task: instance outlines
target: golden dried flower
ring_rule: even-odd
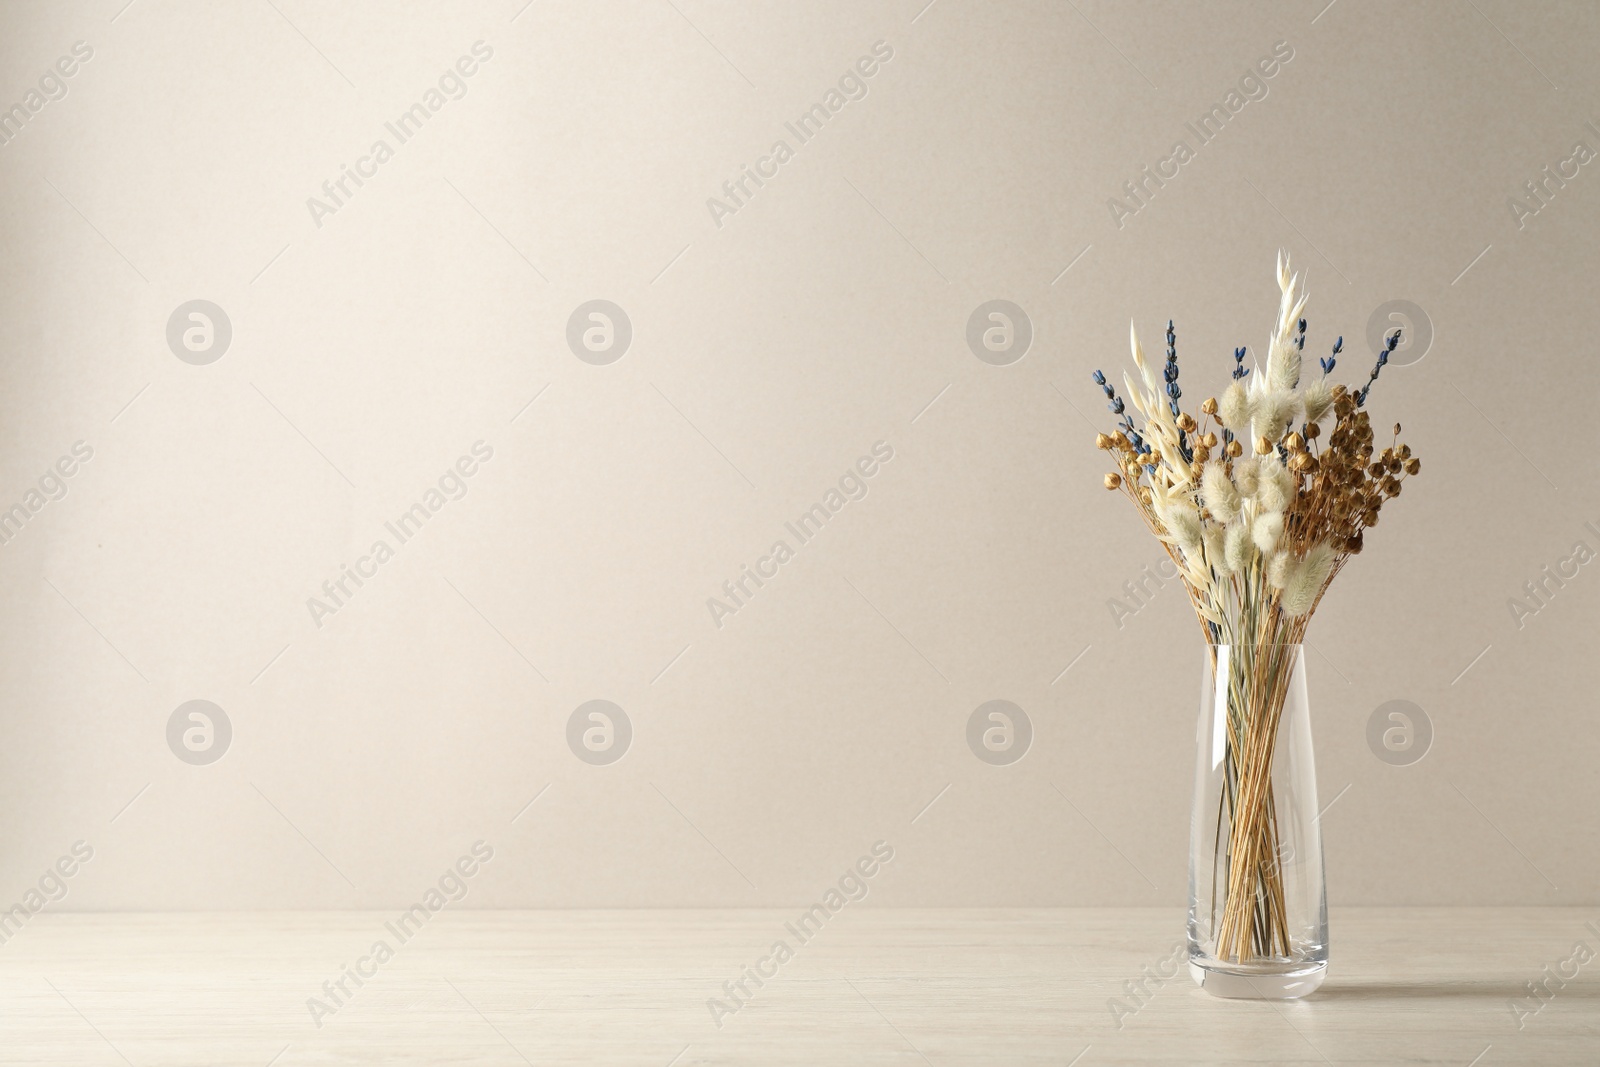
[[[1114,472],[1108,473],[1104,476],[1104,484],[1106,489],[1111,490],[1117,490],[1121,485],[1122,479],[1120,474]]]
[[[1301,452],[1304,448],[1304,440],[1299,432],[1291,432],[1284,441],[1285,447],[1292,452]]]
[[[1213,397],[1206,399],[1202,404],[1201,409],[1205,414],[1215,416],[1219,410],[1217,398]]]
[[[1240,441],[1236,439],[1229,442],[1225,450],[1228,456],[1236,458],[1243,454],[1243,447]]]
[[[1256,454],[1263,455],[1270,453],[1273,449],[1273,443],[1267,436],[1259,436],[1255,443],[1255,450]]]
[[[1104,433],[1096,434],[1095,443],[1097,449],[1108,450],[1113,446],[1113,439]]]
[[[1197,428],[1197,424],[1193,417],[1186,412],[1180,414],[1177,420],[1179,428],[1185,432],[1192,432]]]

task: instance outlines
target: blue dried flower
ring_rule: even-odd
[[[1332,372],[1336,365],[1337,357],[1342,350],[1343,338],[1340,336],[1333,347],[1330,356],[1319,361],[1324,376]]]

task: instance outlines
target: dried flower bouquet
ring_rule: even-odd
[[[1362,550],[1365,530],[1376,525],[1383,502],[1400,495],[1405,479],[1418,473],[1421,463],[1397,437],[1378,452],[1365,403],[1370,389],[1399,343],[1399,330],[1389,337],[1366,382],[1354,390],[1328,380],[1343,346],[1341,337],[1312,380],[1302,383],[1306,296],[1282,252],[1276,269],[1281,299],[1264,366],[1246,367],[1246,348],[1234,350],[1233,382],[1220,398],[1205,399],[1197,415],[1182,411],[1175,335],[1170,321],[1160,381],[1131,331],[1134,374],[1125,373],[1122,396],[1098,369],[1093,375],[1120,421],[1116,433],[1097,435],[1096,446],[1109,452],[1118,469],[1104,478],[1107,489],[1123,491],[1177,566],[1216,666],[1216,646],[1229,646],[1225,785],[1216,816],[1218,849],[1226,846],[1226,861],[1213,870],[1212,903],[1217,959],[1241,963],[1291,956],[1284,904],[1278,828],[1271,787],[1274,747],[1293,655],[1323,594],[1350,557]]]

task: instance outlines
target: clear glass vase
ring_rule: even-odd
[[[1191,977],[1207,992],[1223,997],[1287,999],[1305,996],[1320,986],[1327,967],[1327,925],[1323,854],[1303,652],[1300,644],[1207,646],[1197,738],[1197,760],[1191,830],[1188,938]]]

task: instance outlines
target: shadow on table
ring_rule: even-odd
[[[1323,987],[1306,999],[1311,1002],[1338,999],[1487,999],[1502,1001],[1510,999],[1525,999],[1530,996],[1525,980],[1499,979],[1460,981],[1420,980],[1409,983],[1388,979],[1377,981],[1330,978]],[[1600,988],[1575,988],[1571,982],[1556,995],[1559,1000],[1600,1000]]]

